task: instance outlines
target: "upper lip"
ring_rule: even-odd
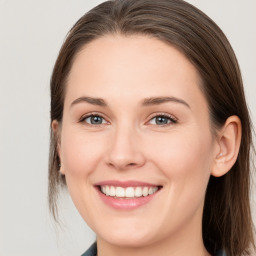
[[[158,187],[162,185],[150,183],[146,182],[144,182],[133,180],[124,181],[112,180],[104,180],[106,181],[102,181],[95,184],[95,186],[102,186],[106,185],[110,186],[121,187],[125,188],[128,187],[139,187],[137,186],[146,187]]]

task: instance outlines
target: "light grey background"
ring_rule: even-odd
[[[58,52],[67,32],[77,19],[92,7],[103,1],[87,0],[46,0],[42,1],[24,0],[0,0],[0,256],[33,256],[79,255],[94,241],[95,236],[86,225],[76,211],[68,195],[64,195],[61,201],[61,217],[63,223],[61,228],[56,227],[49,216],[47,205],[47,170],[49,135],[49,82],[52,69]],[[237,55],[241,68],[244,80],[246,94],[253,119],[255,124],[256,115],[256,0],[251,0],[190,0],[189,2],[197,6],[211,17],[223,29],[230,41]],[[254,221],[256,216],[254,211]]]

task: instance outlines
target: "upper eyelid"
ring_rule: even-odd
[[[175,116],[165,112],[156,112],[158,113],[154,113],[148,116],[146,123],[150,121],[152,119],[159,116],[163,116],[171,119],[176,122],[178,121],[178,117],[177,119]],[[109,118],[106,117],[103,113],[99,112],[92,112],[85,114],[80,117],[82,118],[79,118],[79,122],[81,122],[85,120],[87,118],[91,116],[97,116],[102,117],[108,124],[109,122]]]
[[[108,118],[105,117],[105,115],[99,112],[89,112],[89,113],[82,115],[79,119],[79,121],[81,121],[91,116],[97,116],[101,117],[107,121]]]
[[[160,113],[155,113],[149,116],[148,119],[149,121],[154,118],[160,116],[162,116],[167,117],[176,121],[179,121],[177,120],[179,119],[174,116],[170,114],[163,112],[158,112]]]

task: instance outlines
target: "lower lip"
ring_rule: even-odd
[[[117,198],[109,196],[107,196],[104,194],[97,188],[98,193],[100,197],[103,201],[107,205],[119,210],[132,210],[140,207],[148,203],[153,199],[154,199],[155,195],[158,194],[159,190],[153,194],[150,195],[145,197],[131,198],[126,199],[122,198]]]

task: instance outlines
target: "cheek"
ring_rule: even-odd
[[[91,208],[93,209],[97,208],[97,204],[95,207],[95,202],[90,199],[93,198],[92,183],[92,174],[98,167],[99,162],[102,157],[104,149],[102,143],[98,143],[102,140],[96,140],[99,139],[99,135],[85,136],[85,132],[67,126],[62,130],[61,147],[62,164],[67,184],[68,189],[72,199],[76,207],[85,220],[89,222],[94,219],[93,212],[91,214]],[[86,195],[88,196],[81,196]]]
[[[161,145],[155,146],[155,152],[162,152],[157,154],[157,158],[155,163],[165,176],[168,183],[166,187],[167,189],[167,198],[168,212],[167,216],[172,215],[175,220],[183,220],[179,223],[186,223],[195,216],[201,215],[204,203],[205,193],[210,176],[211,154],[212,151],[211,138],[208,134],[194,132],[192,137],[190,133],[183,133],[180,136],[177,134],[164,142],[161,149]]]
[[[77,178],[88,175],[96,169],[96,166],[100,159],[104,150],[96,134],[92,136],[85,136],[83,131],[79,131],[70,129],[67,129],[62,132],[61,148],[61,152],[65,174],[67,176],[72,176],[73,178]]]
[[[206,188],[210,176],[212,151],[213,147],[212,138],[210,132],[202,131],[195,127],[194,129],[189,129],[185,132],[175,132],[160,139],[154,141],[153,146],[154,144],[153,150],[151,153],[151,158],[158,167],[165,175],[168,181],[171,185],[171,189],[179,190],[180,192],[184,192],[191,194],[195,191],[202,191],[202,188]]]

